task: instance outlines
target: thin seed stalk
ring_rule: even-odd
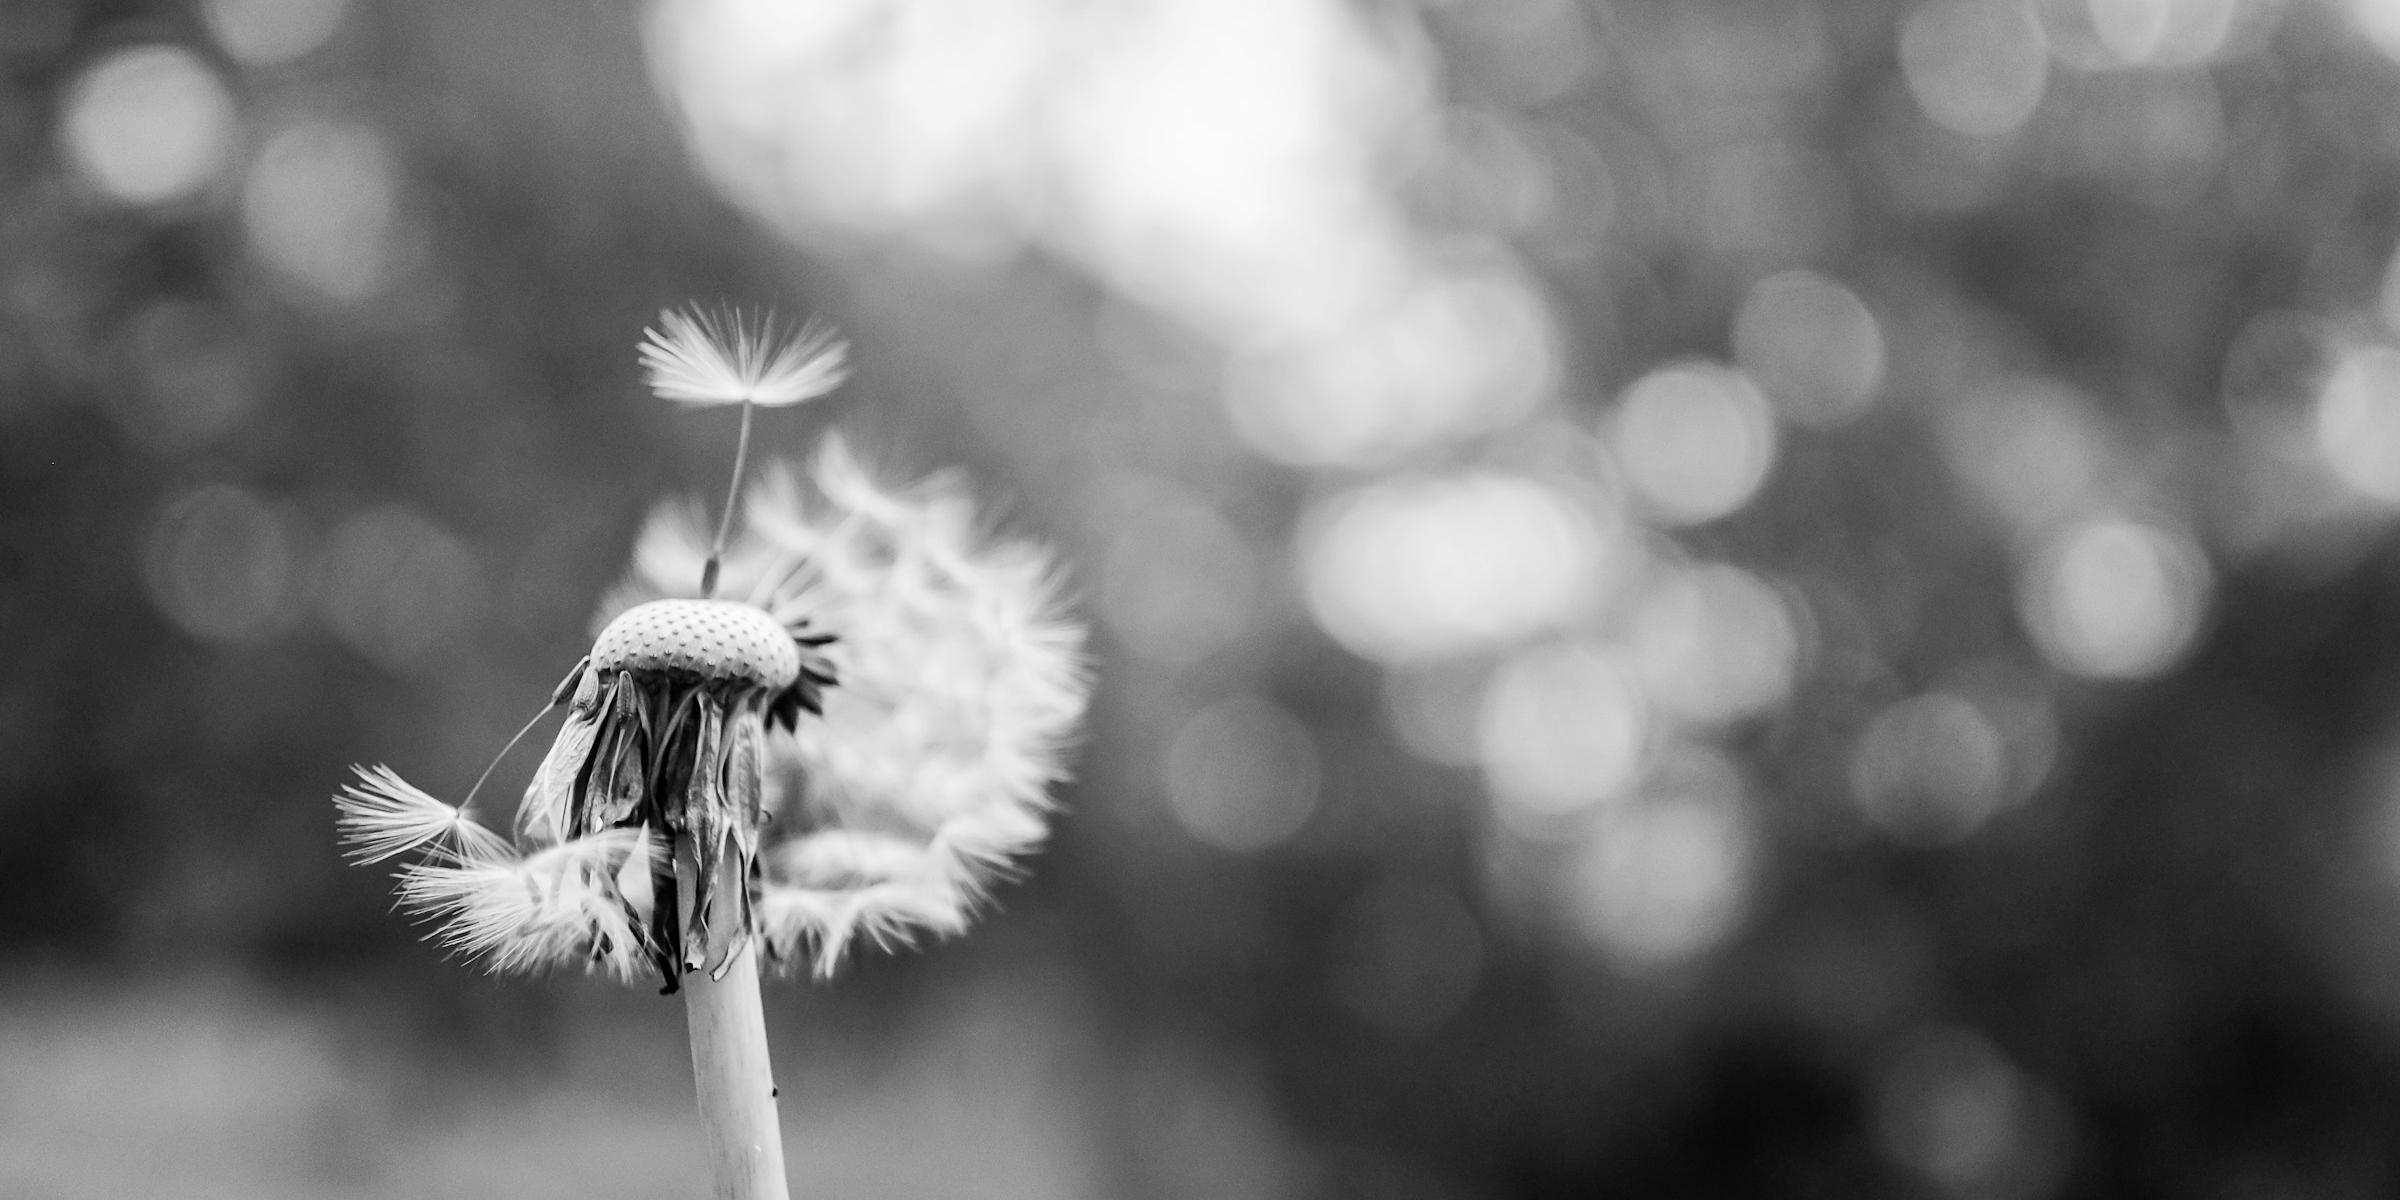
[[[702,598],[713,598],[722,558],[729,536],[739,498],[752,431],[754,404],[745,398],[740,407],[740,423],[735,457],[727,496],[704,568],[701,588]]]

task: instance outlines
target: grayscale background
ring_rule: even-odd
[[[760,415],[758,448],[793,458],[836,429],[897,475],[960,468],[1010,531],[1058,546],[1093,634],[1100,685],[1053,842],[971,934],[768,994],[796,1195],[987,1200],[1590,1197],[2374,1197],[2400,1194],[2400,10],[2396,0],[518,0],[0,0],[0,1197],[694,1197],[705,1190],[678,1004],[585,977],[492,978],[420,941],[381,874],[339,859],[328,797],[363,762],[456,797],[588,645],[590,617],[654,502],[722,489],[734,419],[650,399],[633,348],[663,306],[718,299],[829,319],[853,339],[854,380],[830,399]]]

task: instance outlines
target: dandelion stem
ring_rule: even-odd
[[[709,968],[690,972],[683,986],[699,1111],[708,1141],[715,1200],[788,1200],[776,1091],[771,1074],[753,942],[744,938],[713,979]],[[729,867],[721,882],[734,886],[746,886]]]
[[[714,596],[721,560],[729,535],[740,492],[752,430],[754,404],[746,399],[742,402],[739,431],[732,475],[723,512],[704,567],[701,588],[703,599]]]

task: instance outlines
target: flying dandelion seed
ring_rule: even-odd
[[[648,328],[638,354],[654,393],[662,398],[692,405],[754,404],[771,407],[794,405],[824,395],[839,386],[847,376],[847,347],[831,329],[811,323],[790,339],[778,336],[772,316],[749,316],[735,310],[716,313],[694,310],[661,312],[660,328]]]

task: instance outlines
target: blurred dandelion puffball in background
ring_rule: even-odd
[[[371,862],[422,850],[402,874],[402,904],[439,920],[442,941],[500,971],[583,964],[627,978],[655,968],[673,991],[679,973],[729,964],[754,940],[769,963],[830,973],[856,938],[888,943],[963,930],[994,874],[1044,840],[1049,793],[1084,706],[1083,629],[1061,616],[1050,555],[1031,544],[986,538],[958,481],[942,478],[899,490],[879,483],[837,439],[828,439],[805,478],[779,467],[749,490],[739,538],[710,540],[692,507],[663,506],[642,531],[630,576],[604,603],[599,640],[554,699],[570,711],[517,813],[517,846],[387,771],[367,772],[337,800],[352,855]],[[658,394],[681,403],[798,403],[839,382],[842,345],[822,330],[777,343],[760,326],[671,314],[646,335],[642,357]],[[791,836],[761,843],[767,817]]]

